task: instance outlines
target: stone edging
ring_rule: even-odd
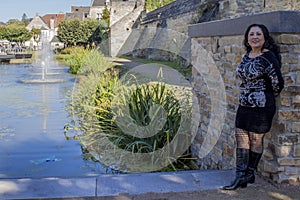
[[[261,23],[267,26],[271,33],[299,33],[300,31],[299,20],[300,22],[300,11],[273,11],[273,12],[257,14],[249,16],[245,16],[232,19],[219,20],[197,24],[191,25],[188,28],[188,33],[190,37],[200,37],[215,36],[238,35],[243,35],[245,31],[249,24],[256,23]]]

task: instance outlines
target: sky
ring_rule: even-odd
[[[24,13],[26,14],[28,18],[33,18],[37,13],[41,16],[45,15],[46,14],[57,14],[61,12],[66,13],[70,13],[71,11],[71,6],[90,6],[91,2],[91,0],[0,0],[0,9],[1,7],[0,16],[0,21],[5,23],[10,19],[16,19],[21,20]]]

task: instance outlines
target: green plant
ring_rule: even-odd
[[[122,166],[122,159],[116,159],[107,155],[112,151],[111,146],[113,143],[114,148],[118,148],[131,153],[152,153],[165,147],[168,147],[176,135],[182,119],[182,112],[190,112],[182,109],[180,98],[186,98],[183,89],[177,86],[169,85],[159,82],[147,82],[140,83],[133,77],[130,81],[126,79],[121,85],[121,83],[124,79],[119,79],[120,71],[115,68],[111,68],[103,70],[106,67],[92,68],[87,62],[78,72],[84,74],[79,81],[72,95],[72,100],[69,105],[69,110],[74,116],[74,121],[66,126],[67,131],[69,129],[80,130],[80,134],[76,136],[76,139],[80,138],[80,142],[89,152],[93,156],[102,163],[104,157],[112,160],[108,162],[115,165],[117,169]],[[166,158],[169,162],[172,170],[176,169],[179,165],[184,167],[184,162],[175,157],[170,156]],[[95,55],[91,53],[88,57],[90,58],[90,65],[93,65]],[[107,61],[103,61],[101,65],[105,65]],[[157,160],[153,160],[153,163],[160,162]],[[189,110],[190,106],[184,107]],[[175,160],[176,166],[172,164]],[[136,165],[143,165],[143,162]],[[165,170],[170,170],[170,168],[166,168]]]
[[[68,66],[70,66],[70,73],[75,74],[84,74],[86,75],[90,73],[101,73],[105,71],[107,69],[112,67],[112,63],[108,61],[105,57],[102,52],[96,49],[85,49],[87,48],[76,46],[78,47],[70,47],[66,48],[59,53],[56,57],[58,59]]]
[[[96,49],[91,49],[93,50],[90,50],[86,57],[84,59],[82,64],[84,67],[79,68],[78,71],[79,74],[88,74],[93,73],[93,74],[97,73],[101,73],[112,67],[112,62],[107,61],[101,51],[100,51]]]
[[[176,0],[146,0],[145,2],[145,6],[147,11],[152,11],[159,8],[164,6],[175,1]]]

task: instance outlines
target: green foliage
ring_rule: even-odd
[[[70,73],[75,74],[88,74],[92,73],[93,74],[105,71],[107,69],[112,67],[112,63],[107,61],[104,57],[103,53],[100,51],[96,49],[87,49],[83,47],[77,46],[73,47],[70,47],[63,49],[60,53],[56,55],[56,58],[61,61],[65,64],[69,66],[70,66]]]
[[[125,95],[129,97],[128,99],[121,94],[114,94],[116,98],[120,98],[124,100],[122,103],[121,107],[128,106],[130,116],[139,127],[144,127],[150,124],[151,120],[155,120],[151,113],[149,108],[153,108],[157,105],[160,105],[166,111],[167,119],[163,127],[158,133],[151,137],[141,138],[128,135],[122,131],[116,123],[114,118],[110,117],[114,115],[103,115],[100,111],[96,113],[99,115],[99,125],[102,131],[109,136],[110,140],[118,147],[134,153],[146,153],[153,152],[158,149],[160,149],[169,144],[176,134],[177,131],[180,124],[181,115],[180,106],[170,89],[165,86],[167,85],[160,83],[153,83],[151,84],[136,85],[128,89]],[[160,112],[158,107],[151,112],[156,113]],[[128,117],[121,114],[120,117],[124,118]],[[162,122],[164,120],[157,118],[158,121]],[[143,132],[138,133],[142,136]],[[121,113],[112,113],[116,115]],[[110,132],[113,128],[114,132]],[[140,129],[141,131],[145,129]]]
[[[30,22],[30,20],[25,13],[22,15],[22,21],[25,25],[26,27]]]
[[[58,33],[58,37],[62,43],[63,42],[66,46],[87,45],[87,44],[91,45],[94,43],[100,43],[108,34],[106,33],[108,29],[107,24],[102,22],[102,23],[95,19],[87,19],[83,21],[80,21],[76,19],[72,20],[67,20],[63,21],[59,24]]]
[[[104,20],[109,28],[110,24],[110,12],[105,4],[105,7],[102,13],[102,20]]]
[[[65,44],[67,46],[76,46],[77,43],[81,40],[81,36],[79,33],[80,21],[76,19],[74,20],[65,20],[59,23],[58,28],[58,36],[59,40]]]
[[[89,39],[93,34],[99,26],[99,21],[98,21],[94,19],[87,19],[81,22],[80,21],[80,25],[78,29],[77,27],[78,33],[76,33],[80,35],[80,38],[78,42],[80,42],[84,44],[88,43]]]
[[[109,39],[108,41],[109,35],[109,28],[107,24],[104,20],[100,20],[100,24],[98,27],[91,36],[88,41],[91,47],[96,47],[100,49],[105,55],[108,55],[109,53]]]
[[[4,26],[0,26],[0,39],[4,39],[8,40],[12,42],[23,42],[28,41],[31,37],[31,33],[25,28],[24,24],[9,24],[11,25]]]
[[[145,6],[147,11],[152,11],[159,8],[164,6],[177,0],[146,0],[145,2]]]
[[[84,61],[87,56],[89,52],[90,51],[82,47],[68,47],[61,51],[59,55],[56,56],[57,59],[62,61],[62,62],[70,67],[69,71],[73,74],[77,74],[78,70],[83,66]]]
[[[100,51],[96,49],[93,49],[89,51],[87,55],[83,61],[83,64],[81,64],[85,67],[79,68],[78,73],[81,74],[92,74],[101,73],[105,71],[110,68],[112,68],[113,64],[105,59],[103,53]]]
[[[41,29],[38,29],[33,27],[31,31],[31,35],[34,39],[36,42],[38,39],[38,37],[41,33]]]
[[[25,28],[25,23],[24,22],[17,19],[10,19],[7,23],[7,25],[11,25],[24,26]]]
[[[95,151],[100,154],[95,156],[99,159],[106,150],[107,146],[106,139],[116,146],[129,152],[138,153],[150,153],[169,145],[176,134],[180,125],[182,112],[179,101],[175,97],[173,86],[164,84],[159,82],[153,82],[145,84],[136,83],[124,88],[120,84],[119,75],[119,71],[114,68],[91,68],[93,61],[105,66],[113,66],[107,61],[101,60],[92,51],[86,62],[79,71],[84,75],[80,77],[76,89],[72,94],[72,100],[69,105],[70,112],[75,116],[74,121],[66,126],[66,130],[80,130],[82,134],[78,135],[83,146],[95,155]],[[129,117],[137,126],[142,127],[150,125],[152,121],[156,121],[162,124],[157,133],[150,137],[137,137],[127,134],[120,124],[118,119],[124,120],[123,126],[128,126],[127,120]],[[128,108],[128,113],[123,113],[115,107],[120,108]],[[165,115],[155,115],[163,109]],[[172,162],[178,158],[168,158]],[[153,127],[159,127],[154,124]],[[186,166],[183,163],[182,167]],[[152,130],[151,128],[146,130]]]

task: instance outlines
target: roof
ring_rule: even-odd
[[[90,6],[94,7],[101,6],[105,6],[106,0],[93,0],[92,3],[92,5]]]
[[[28,30],[32,30],[32,28],[37,28],[41,29],[42,27],[46,29],[49,29],[49,27],[43,18],[41,17],[37,14],[36,15],[30,22],[26,27]]]
[[[50,22],[52,18],[54,21],[54,28],[58,27],[58,24],[65,19],[65,14],[61,13],[59,14],[47,14],[42,17],[45,22],[47,23],[48,27],[52,27],[51,26]]]
[[[50,42],[53,43],[57,43],[61,42],[58,38],[57,36],[54,36]]]

